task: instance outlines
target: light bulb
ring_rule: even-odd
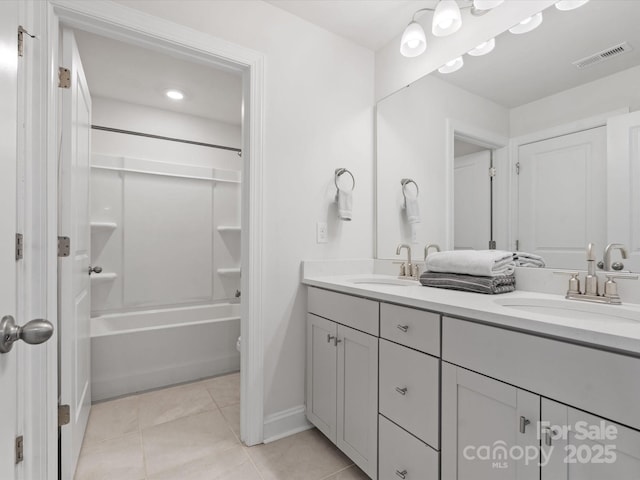
[[[478,10],[490,10],[497,7],[498,6],[504,2],[504,0],[474,0],[473,2],[473,6]]]
[[[404,32],[402,37],[400,51],[403,56],[408,57],[415,57],[423,53],[426,49],[426,37],[423,28],[417,22],[413,21],[407,27]]]
[[[460,69],[464,65],[464,61],[462,57],[458,57],[448,62],[444,65],[438,69],[439,72],[445,74],[454,72]]]
[[[514,34],[522,34],[527,33],[531,31],[540,26],[543,20],[542,12],[540,12],[530,17],[529,17],[521,21],[521,22],[508,30]]]
[[[587,3],[590,0],[560,0],[555,5],[558,10],[565,11],[573,10],[578,8]]]
[[[489,53],[494,50],[495,46],[495,38],[494,38],[482,43],[473,49],[468,52],[469,55],[474,56],[480,56],[485,55]]]
[[[456,0],[440,0],[436,7],[434,14],[432,26],[432,33],[436,36],[446,36],[454,33],[458,31],[462,25],[461,12]]]
[[[173,100],[181,100],[184,98],[184,94],[181,91],[177,90],[167,90],[165,93],[167,97],[168,97]]]

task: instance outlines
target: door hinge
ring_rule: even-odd
[[[25,30],[23,26],[19,25],[21,26],[18,26],[18,39],[17,43],[18,51],[18,56],[20,57],[24,56],[24,34],[26,34],[30,37],[32,38],[36,38],[36,36],[35,35],[31,35],[28,31]]]
[[[519,251],[519,240],[516,240],[515,243],[515,250],[518,251]]]
[[[66,425],[70,423],[70,406],[68,405],[59,405],[58,408],[58,426],[60,427]]]
[[[496,248],[496,241],[494,240],[490,240],[489,243],[489,249],[491,250],[495,250]]]
[[[23,234],[16,233],[15,250],[15,257],[16,261],[22,259],[23,259],[24,251],[24,241]]]
[[[58,239],[58,257],[68,257],[70,254],[70,238],[65,236],[59,236]]]
[[[495,167],[491,167],[490,169],[489,167],[489,176],[490,178],[494,178],[496,175],[496,169]]]
[[[24,459],[24,440],[22,435],[15,438],[15,463],[17,464],[23,461]]]
[[[516,174],[519,175],[520,173],[520,162],[517,162],[515,165],[516,170]]]
[[[65,88],[67,89],[71,87],[71,73],[69,69],[63,67],[59,67],[59,88]]]

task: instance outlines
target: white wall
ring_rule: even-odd
[[[306,289],[300,286],[300,260],[314,258],[371,258],[373,253],[373,100],[374,56],[372,52],[262,1],[155,1],[123,0],[120,3],[262,52],[266,55],[265,142],[265,202],[266,240],[263,246],[266,257],[264,304],[265,333],[264,337],[265,415],[269,416],[304,404],[304,374]],[[356,177],[352,222],[339,222],[334,204],[333,171],[338,167],[347,167]],[[329,225],[329,244],[315,244],[316,221],[327,221]]]
[[[239,275],[220,275],[217,269],[240,267],[240,234],[236,232],[219,232],[218,225],[240,226],[240,184],[179,177],[183,175],[212,176],[224,175],[239,180],[242,160],[235,152],[162,140],[94,130],[93,134],[91,183],[92,187],[91,221],[115,223],[116,229],[92,228],[92,265],[103,267],[103,274],[92,276],[92,315],[171,306],[228,301],[240,287]],[[98,125],[238,147],[240,143],[240,127],[173,112],[96,97],[93,101],[93,123]],[[95,167],[121,165],[138,171],[106,170]],[[158,175],[138,172],[155,172],[160,171],[172,172],[176,175]],[[115,279],[108,278],[105,274],[117,274]]]
[[[513,138],[590,117],[599,114],[613,111],[620,108],[629,107],[632,111],[640,109],[640,65],[632,68],[568,90],[563,91],[528,104],[511,109],[510,114],[510,130]]]
[[[509,113],[506,108],[450,84],[434,76],[427,76],[378,103],[377,114],[377,258],[395,258],[396,246],[400,243],[412,243],[409,229],[402,209],[403,201],[400,179],[411,178],[417,182],[420,188],[419,201],[421,220],[417,227],[417,237],[414,245],[422,248],[425,244],[435,243],[447,249],[447,216],[453,212],[447,212],[446,203],[448,198],[446,152],[447,135],[446,122],[450,119],[491,133],[495,136],[509,137]],[[421,248],[417,257],[422,258]]]
[[[504,3],[492,11],[481,17],[472,17],[467,9],[463,11],[463,27],[454,35],[446,37],[433,37],[430,32],[431,13],[427,12],[418,18],[427,33],[427,49],[425,53],[415,58],[406,58],[401,55],[399,49],[402,32],[387,45],[376,53],[375,66],[375,96],[378,101],[435,70],[446,62],[464,54],[484,41],[494,37],[528,17],[554,4],[558,0],[511,0]]]

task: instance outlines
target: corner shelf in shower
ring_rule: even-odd
[[[90,226],[93,232],[94,231],[99,231],[110,232],[116,229],[117,228],[117,224],[113,222],[90,222]]]
[[[218,226],[217,229],[220,232],[229,232],[240,233],[241,231],[241,227],[239,226]]]
[[[100,282],[113,281],[119,276],[115,273],[95,273],[93,274],[92,274],[90,278],[91,278],[92,282]]]
[[[220,268],[216,270],[219,275],[234,276],[240,276],[241,271],[240,268]]]

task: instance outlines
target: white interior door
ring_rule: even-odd
[[[59,235],[70,237],[70,255],[59,260],[60,284],[59,295],[60,317],[60,392],[61,402],[70,406],[71,423],[61,429],[61,466],[63,479],[73,478],[91,406],[90,375],[90,226],[89,222],[90,176],[90,138],[91,100],[73,32],[65,28],[62,33],[62,64],[71,71],[71,86],[67,89],[61,89],[62,125],[61,179],[60,190],[60,216]]]
[[[15,248],[16,220],[16,165],[17,143],[17,73],[18,61],[17,50],[18,2],[11,1],[0,4],[0,204],[0,316],[10,315],[16,317],[16,271]],[[14,444],[18,430],[17,419],[17,354],[15,349],[5,354],[0,354],[0,409],[3,413],[3,419],[0,423],[0,479],[11,480],[17,478],[16,473]]]
[[[491,236],[491,183],[489,173],[491,165],[491,157],[490,150],[484,151],[458,157],[454,161],[454,249],[474,249],[479,250],[488,249]]]
[[[586,264],[585,250],[588,243],[595,243],[598,250],[604,249],[606,240],[606,195],[607,176],[606,127],[592,129],[520,146],[518,156],[519,167],[518,182],[518,230],[516,238],[519,242],[519,250],[534,253],[543,256],[548,267],[584,269]]]
[[[610,118],[607,124],[608,188],[607,193],[607,231],[608,235],[607,243],[624,243],[629,250],[630,258],[623,261],[625,269],[635,272],[640,271],[640,111]]]

